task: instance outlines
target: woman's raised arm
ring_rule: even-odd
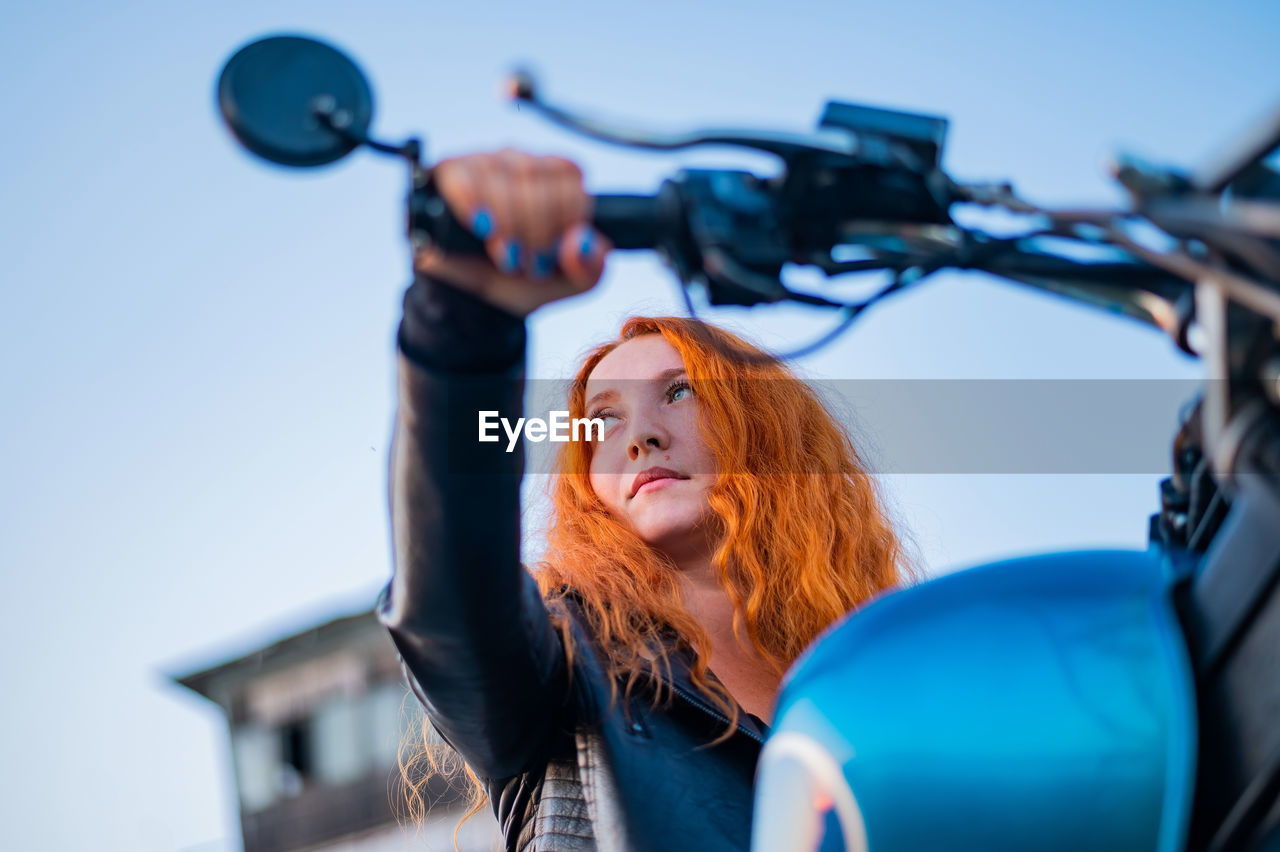
[[[514,255],[506,246],[522,244],[535,258],[575,240],[579,256],[555,276],[547,276],[545,259],[499,272],[489,261],[426,254],[416,259],[417,278],[406,294],[404,315],[399,334],[399,399],[391,459],[390,485],[395,571],[378,604],[378,616],[389,629],[435,727],[479,774],[496,779],[520,773],[539,756],[568,689],[564,654],[537,587],[519,560],[521,451],[508,452],[506,443],[478,441],[478,412],[493,411],[513,421],[521,415],[524,381],[525,315],[540,304],[591,288],[602,273],[605,240],[581,223],[582,206],[564,200],[582,192],[580,173],[552,164],[547,177],[528,164],[528,155],[511,152],[445,161],[436,176],[443,195],[461,222],[476,222],[476,207],[484,211],[477,233],[487,232],[494,261]],[[582,256],[582,228],[596,237]]]

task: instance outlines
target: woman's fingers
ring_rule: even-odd
[[[575,292],[583,292],[594,287],[603,273],[606,254],[612,249],[612,245],[608,239],[589,224],[583,222],[569,229],[560,242],[557,250],[559,266],[564,276],[571,284]]]
[[[445,159],[439,162],[432,168],[432,177],[441,196],[450,210],[462,224],[477,233],[475,214],[483,206],[483,171],[475,155]]]
[[[538,190],[545,212],[541,228],[531,237],[536,254],[531,271],[535,278],[546,277],[559,262],[559,245],[569,229],[578,224],[590,221],[591,197],[584,191],[582,174],[577,165],[567,159],[556,157],[543,157],[540,162]]]
[[[493,153],[469,155],[445,160],[435,165],[434,179],[442,197],[455,216],[485,242],[491,264],[478,259],[445,255],[434,246],[415,259],[419,271],[438,275],[522,316],[542,305],[592,288],[602,275],[605,255],[612,245],[588,224],[592,211],[591,196],[585,192],[581,170],[572,161],[559,157],[534,155],[508,148]]]
[[[516,151],[503,151],[499,157],[500,177],[510,189],[513,215],[507,238],[506,253],[498,267],[505,272],[514,274],[532,271],[534,254],[540,248],[541,242],[549,236],[547,204],[542,166],[532,155]]]

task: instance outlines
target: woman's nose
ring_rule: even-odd
[[[633,460],[639,459],[642,452],[660,451],[666,449],[669,445],[669,435],[656,420],[649,419],[635,421],[628,448],[628,455]]]

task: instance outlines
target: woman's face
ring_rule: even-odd
[[[714,457],[698,428],[699,401],[693,396],[679,352],[659,334],[646,334],[618,345],[595,366],[586,383],[586,415],[604,419],[604,439],[593,441],[590,475],[591,487],[613,515],[633,527],[642,539],[677,560],[704,555],[708,548],[707,523],[713,518],[707,496],[716,478]]]

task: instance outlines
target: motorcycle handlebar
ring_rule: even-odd
[[[670,192],[655,195],[605,194],[593,196],[592,224],[619,249],[651,249],[657,247],[679,228],[679,210],[671,204]],[[414,190],[409,197],[408,230],[416,245],[433,244],[447,253],[482,257],[487,255],[483,241],[459,222],[435,189],[429,185]]]

